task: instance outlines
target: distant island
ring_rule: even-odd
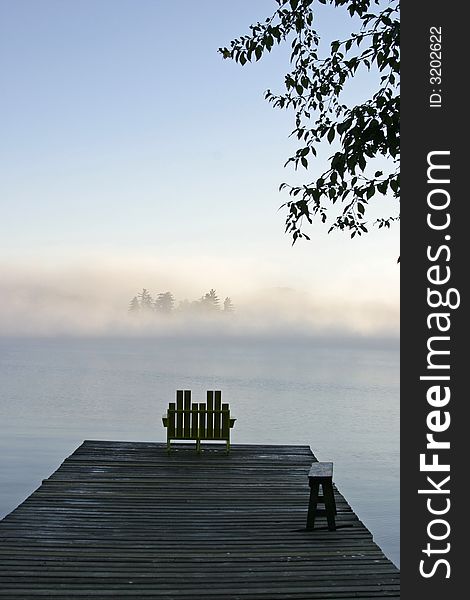
[[[175,297],[170,291],[158,293],[154,298],[146,288],[143,288],[141,292],[134,296],[129,303],[128,312],[132,315],[145,315],[156,314],[166,316],[174,313],[183,314],[204,315],[221,313],[222,314],[231,314],[236,310],[230,297],[227,296],[222,303],[215,289],[212,289],[196,300],[189,300],[185,299],[176,303]]]

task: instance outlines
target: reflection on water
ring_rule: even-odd
[[[162,441],[166,436],[160,418],[177,388],[192,389],[195,402],[204,399],[206,389],[223,389],[223,399],[230,403],[237,422],[232,434],[233,443],[309,444],[319,460],[334,460],[335,480],[346,498],[372,532],[375,540],[395,563],[399,563],[399,380],[397,347],[346,341],[275,339],[109,339],[68,339],[4,340],[0,342],[0,378],[2,382],[0,433],[0,517],[8,513],[29,494],[85,439],[144,440]]]

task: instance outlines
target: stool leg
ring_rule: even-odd
[[[335,516],[335,502],[333,489],[331,480],[322,484],[326,512],[328,527],[329,531],[336,531]]]
[[[332,492],[332,498],[334,510],[334,515],[335,515],[339,514],[337,512],[336,499],[335,501],[334,489]]]
[[[306,530],[313,530],[314,528],[315,519],[318,500],[319,490],[319,482],[312,482],[311,485],[309,503]]]

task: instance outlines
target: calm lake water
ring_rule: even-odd
[[[399,565],[399,360],[397,344],[353,340],[217,338],[179,339],[4,339],[0,341],[0,518],[14,509],[85,439],[163,441],[166,437],[160,418],[177,388],[192,389],[194,401],[205,399],[205,389],[220,389],[238,419],[233,434],[233,443],[309,444],[319,460],[333,460],[335,464],[335,482],[389,558]]]

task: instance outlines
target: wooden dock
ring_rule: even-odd
[[[15,599],[44,598],[150,598],[184,600],[370,599],[380,597],[399,598],[399,572],[373,541],[371,535],[335,488],[338,531],[328,532],[324,516],[318,520],[319,529],[305,531],[309,492],[307,475],[314,457],[308,446],[234,445],[229,455],[213,446],[197,455],[192,446],[176,446],[168,456],[164,444],[99,441],[86,441],[24,502],[0,523],[0,596]]]

